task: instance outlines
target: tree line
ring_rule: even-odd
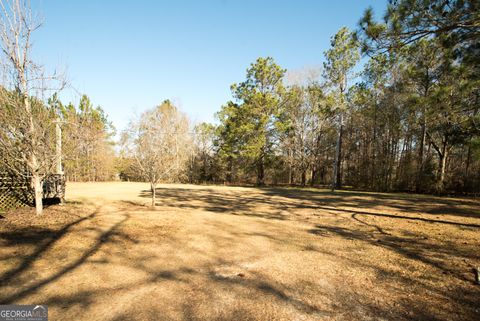
[[[42,180],[58,166],[56,133],[62,128],[62,167],[67,179],[73,181],[96,181],[116,179],[149,181],[153,192],[158,182],[222,183],[235,184],[278,184],[328,186],[334,189],[345,187],[379,191],[445,192],[472,193],[480,191],[480,45],[479,2],[471,0],[390,0],[382,21],[376,21],[371,9],[366,10],[355,31],[343,27],[332,37],[321,70],[288,71],[277,64],[272,57],[260,57],[247,68],[245,79],[231,86],[232,99],[224,104],[216,115],[217,123],[194,124],[169,99],[133,120],[120,136],[120,144],[115,148],[113,140],[116,131],[101,107],[94,107],[87,96],[82,96],[78,104],[63,104],[55,93],[65,86],[64,78],[57,74],[48,75],[43,67],[31,60],[31,34],[40,27],[27,4],[19,0],[3,1],[0,24],[0,44],[2,51],[2,86],[0,90],[0,169],[31,174],[38,214],[42,212]]]
[[[325,63],[321,72],[304,72],[299,75],[282,69],[271,57],[257,59],[247,70],[245,81],[231,85],[232,100],[227,102],[217,114],[218,125],[202,124],[195,128],[197,150],[190,165],[192,182],[216,182],[264,184],[323,185],[333,188],[350,187],[377,191],[446,192],[480,192],[480,168],[479,39],[479,4],[475,1],[435,1],[403,0],[390,1],[383,22],[374,21],[372,9],[367,9],[359,23],[358,30],[351,31],[343,27],[332,37],[330,48],[324,53]]]
[[[133,120],[121,135],[120,156],[113,160],[112,150],[100,144],[96,155],[88,150],[95,146],[89,139],[74,134],[74,126],[64,131],[67,146],[71,144],[77,154],[67,157],[64,164],[70,179],[85,180],[109,180],[117,171],[124,180],[148,180],[154,186],[159,182],[171,182],[249,184],[285,184],[305,186],[327,186],[333,189],[345,187],[379,191],[440,192],[478,192],[480,187],[479,91],[477,3],[467,1],[404,1],[390,1],[383,22],[374,21],[372,10],[366,10],[356,31],[343,27],[331,39],[330,48],[325,51],[323,69],[288,71],[279,66],[272,57],[258,58],[247,70],[245,80],[231,86],[232,99],[224,104],[216,115],[217,124],[192,124],[184,113],[167,100]],[[108,138],[108,122],[100,109],[94,118],[100,123],[82,122],[82,115],[92,110],[82,97],[77,116],[75,112],[69,117],[92,127],[88,130],[80,126],[78,132],[88,136]]]

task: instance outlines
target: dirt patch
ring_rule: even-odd
[[[70,183],[67,187],[67,205],[47,207],[44,217],[36,218],[30,209],[6,213],[0,223],[0,303],[48,304],[51,319],[110,320],[447,320],[477,320],[480,316],[480,286],[475,283],[474,267],[480,265],[480,203],[474,199],[440,198],[427,196],[345,192],[331,193],[323,190],[275,189],[179,185],[163,185],[157,190],[158,204],[154,211],[149,206],[148,184],[139,183]]]

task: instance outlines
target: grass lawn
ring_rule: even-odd
[[[440,197],[318,190],[179,185],[161,185],[157,191],[158,203],[155,209],[150,208],[148,185],[143,183],[68,183],[67,188],[68,204],[46,208],[44,217],[35,217],[31,208],[6,213],[0,221],[0,303],[48,304],[50,320],[480,320],[480,285],[475,284],[474,267],[480,266],[480,200]]]

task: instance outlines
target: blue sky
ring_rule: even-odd
[[[280,66],[289,70],[299,69],[308,66],[322,66],[323,53],[329,46],[329,38],[343,25],[354,29],[366,8],[371,5],[378,15],[383,13],[387,0],[374,0],[358,1],[354,0],[332,1],[299,0],[283,1],[224,0],[210,1],[89,1],[39,0],[33,4],[44,20],[44,26],[36,32],[33,51],[37,60],[50,68],[67,68],[67,75],[73,89],[67,89],[61,94],[62,100],[77,103],[79,98],[78,92],[88,94],[94,104],[102,106],[119,131],[124,128],[133,114],[155,106],[165,99],[172,99],[195,121],[213,121],[215,112],[230,98],[230,84],[244,80],[247,66],[261,56],[272,56]]]

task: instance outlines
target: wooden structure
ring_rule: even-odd
[[[31,181],[31,177],[27,171],[22,175],[16,175],[8,172],[0,170],[0,211],[26,206],[34,206],[34,192],[33,185]],[[43,184],[43,199],[45,204],[50,204],[63,202],[65,195],[65,177],[61,163],[61,144],[62,146],[60,121],[56,120],[56,149],[55,147],[56,165],[55,174],[49,174],[44,177]]]
[[[10,174],[7,172],[0,172],[0,210],[6,210],[23,206],[33,204],[33,193],[31,193],[29,186],[29,181],[24,177],[19,177],[15,175]]]
[[[29,175],[23,176],[14,175],[7,172],[0,172],[0,211],[26,206],[34,206],[34,193]],[[63,201],[65,196],[65,178],[63,174],[50,174],[45,177],[43,187],[43,199],[46,204],[59,203]]]

